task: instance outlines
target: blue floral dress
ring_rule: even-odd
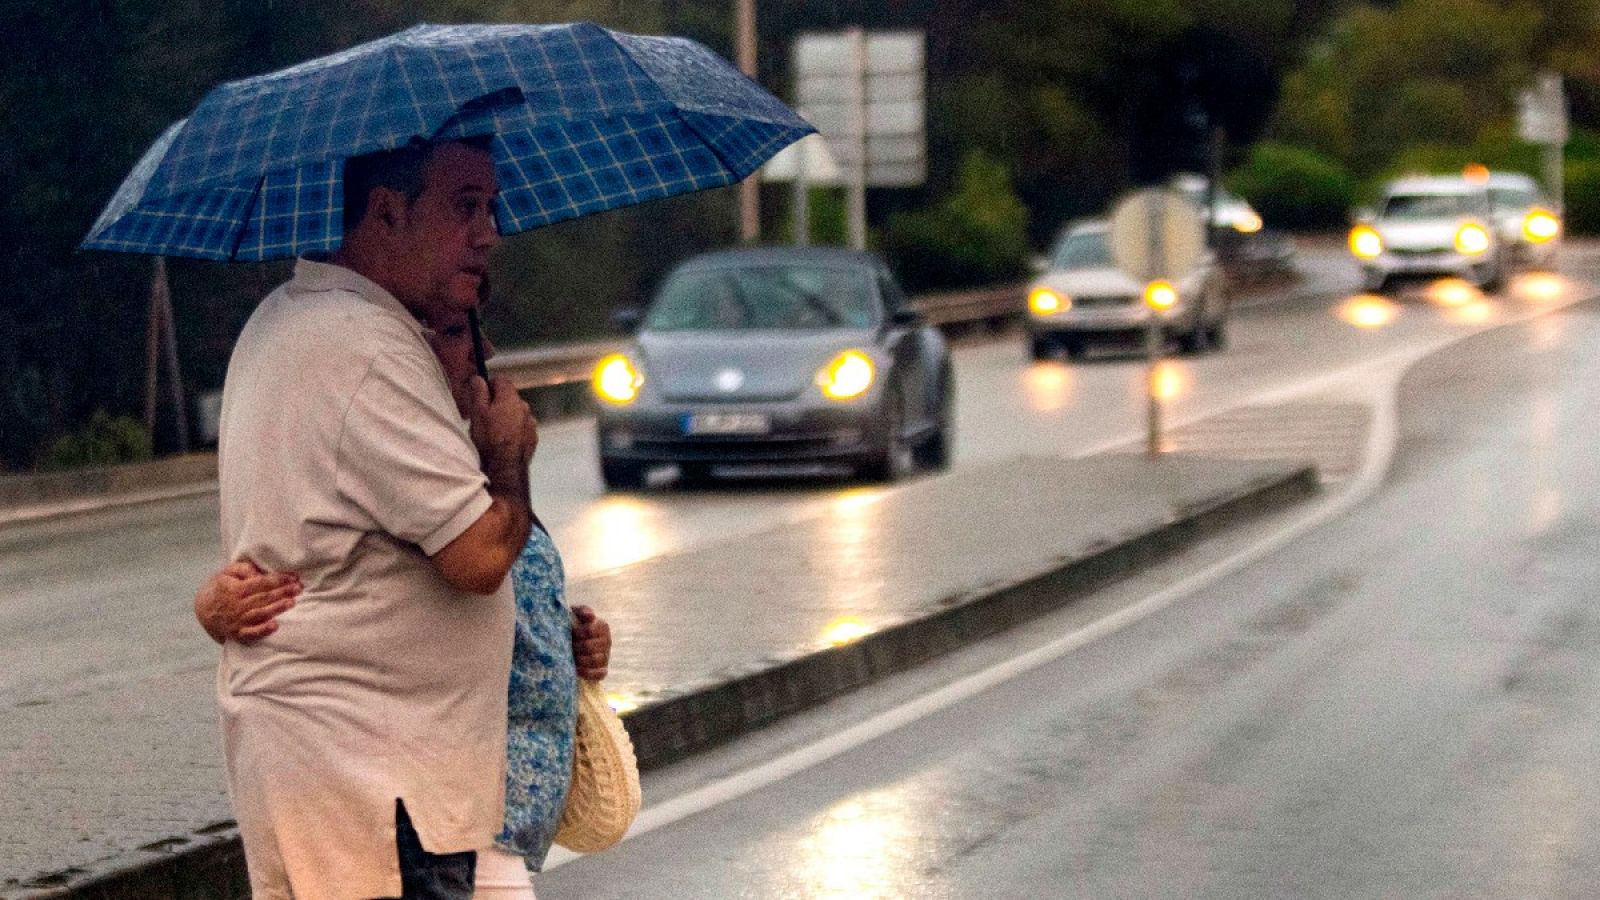
[[[539,871],[552,842],[566,799],[572,765],[577,683],[572,647],[570,615],[564,597],[564,572],[559,555],[548,533],[536,526],[511,572],[517,608],[512,666],[509,687],[505,826],[495,840],[498,847],[523,856],[534,871]]]

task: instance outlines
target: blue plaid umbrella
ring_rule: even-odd
[[[82,244],[83,248],[220,260],[263,260],[336,249],[342,241],[342,167],[346,158],[422,140],[489,135],[501,190],[496,209],[499,231],[506,235],[577,216],[737,182],[787,145],[815,129],[705,46],[688,40],[617,33],[587,22],[568,25],[424,25],[281,71],[222,85],[206,96],[190,116],[172,126],[153,144],[118,190]]]

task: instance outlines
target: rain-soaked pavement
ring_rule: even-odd
[[[1420,363],[1401,382],[1397,455],[1388,477],[1365,502],[1232,575],[1184,596],[1158,614],[764,788],[538,877],[540,897],[1434,897],[1592,897],[1600,870],[1600,611],[1592,600],[1600,575],[1600,441],[1600,305],[1591,303],[1469,339]],[[658,795],[690,790],[736,766],[708,760],[655,780]],[[854,713],[842,705],[837,728]]]
[[[1361,572],[1388,553],[1433,548],[1380,574],[1475,572],[1444,540],[1467,523],[1444,502],[1469,485],[1466,495],[1503,492],[1530,470],[1575,474],[1532,506],[1558,518],[1581,505],[1581,474],[1590,460],[1563,435],[1485,470],[1451,471],[1433,496],[1379,497],[1387,513],[1336,547],[1324,541],[1351,526],[1331,526],[1296,547],[1304,556],[1268,577],[1223,589],[1219,598],[1183,604],[1209,614],[1160,618],[1176,635],[1133,643],[1127,634],[1089,648],[1023,694],[1050,700],[1043,747],[980,719],[946,723],[966,740],[1001,768],[987,768],[963,746],[921,730],[903,759],[899,749],[856,761],[845,774],[903,780],[909,831],[883,830],[858,806],[843,807],[841,828],[828,827],[833,805],[763,812],[747,821],[754,834],[731,844],[794,863],[764,871],[747,854],[680,853],[704,886],[681,895],[742,896],[830,893],[832,882],[806,881],[801,862],[851,846],[917,856],[879,859],[885,880],[855,880],[847,853],[842,876],[862,894],[1031,895],[1031,886],[1061,884],[1069,895],[1115,884],[1207,886],[1194,872],[1172,871],[1187,844],[1165,830],[1148,845],[1133,839],[1147,816],[1199,833],[1252,834],[1250,803],[1220,824],[1198,818],[1214,774],[1203,741],[1185,729],[1275,733],[1298,707],[1295,692],[1334,674],[1288,669],[1282,685],[1256,667],[1318,622],[1347,606],[1382,624],[1414,606],[1416,628],[1450,609],[1422,583],[1389,586],[1419,594],[1298,607],[1267,588],[1298,584],[1315,596],[1346,597],[1342,574],[1306,581],[1343,551]],[[189,621],[186,598],[215,560],[214,500],[201,497],[28,526],[0,532],[0,659],[0,705],[10,710],[0,761],[1,846],[28,847],[28,860],[101,859],[106,852],[223,821],[230,815],[220,785],[209,684],[214,652]],[[1169,363],[1159,380],[1178,447],[1233,457],[1311,455],[1338,482],[1358,465],[1348,437],[1366,428],[1367,412],[1337,385],[1359,367],[1568,302],[1583,289],[1571,280],[1533,275],[1496,298],[1450,289],[1406,299],[1303,293],[1239,310],[1229,352]],[[587,422],[546,428],[537,463],[542,506],[577,580],[807,522],[837,510],[859,518],[884,491],[829,482],[598,497]],[[1077,457],[1138,440],[1144,368],[1137,360],[1103,356],[1081,366],[1024,363],[1019,340],[965,344],[956,357],[961,391],[958,473],[1042,450]],[[658,890],[628,889],[632,855],[663,839],[707,847],[695,828],[669,829],[584,864],[558,869],[540,882],[552,896],[577,896],[586,871],[616,896],[671,896],[675,882],[637,881]],[[1157,816],[1122,793],[1096,794],[1144,772],[1146,745],[1162,759],[1201,753],[1189,783],[1178,768],[1151,774],[1170,780]],[[1037,883],[982,868],[986,847],[1004,848],[1033,822],[1062,819],[1081,831],[1044,830],[1053,848],[1017,846],[1019,858],[1040,860]],[[1555,383],[1538,403],[1503,386],[1474,386],[1471,397],[1501,413],[1548,408],[1529,433],[1558,427],[1574,399]],[[1407,426],[1435,422],[1416,446],[1449,449],[1474,420],[1430,393],[1405,409]],[[1393,638],[1380,628],[1307,652],[1343,663],[1365,657],[1360,673],[1385,671],[1375,647]],[[1548,343],[1541,358],[1555,359],[1581,331],[1576,315],[1544,315],[1514,330]],[[1214,703],[1264,708],[1265,718],[1199,722],[1182,718]],[[1438,394],[1506,362],[1491,351],[1441,378]],[[1320,730],[1366,731],[1357,709],[1312,728],[1318,751],[1336,746]],[[785,802],[870,799],[874,794],[783,787]],[[1268,617],[1266,638],[1229,631],[1250,609]],[[921,781],[922,755],[963,763]],[[1508,522],[1521,507],[1497,496],[1483,506]],[[1390,700],[1406,683],[1392,674],[1369,699]],[[1533,379],[1536,359],[1514,356],[1516,378]],[[967,767],[999,781],[996,789],[959,777]],[[1243,699],[1217,695],[1237,684],[1236,673],[1253,688]],[[1282,801],[1332,810],[1332,800],[1312,797]],[[1408,450],[1397,469],[1405,485],[1416,455]],[[1388,538],[1363,547],[1347,545],[1368,532]],[[1506,547],[1492,542],[1478,549],[1488,561]],[[1353,753],[1356,774],[1377,755]],[[1318,257],[1319,273],[1338,269],[1338,260]],[[1273,595],[1291,611],[1267,616]],[[1138,881],[1145,865],[1168,880]],[[1409,745],[1404,728],[1382,747]],[[1021,769],[1006,775],[1006,760],[1020,753]],[[940,821],[967,838],[936,833]],[[722,810],[683,823],[718,821]],[[684,871],[658,864],[663,879]],[[77,778],[85,764],[101,777]]]

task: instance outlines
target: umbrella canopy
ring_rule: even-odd
[[[815,130],[781,102],[704,46],[686,39],[629,35],[586,22],[567,25],[425,25],[277,72],[221,85],[208,94],[188,118],[171,126],[146,152],[93,226],[82,248],[220,260],[263,260],[336,249],[342,241],[343,163],[347,158],[423,140],[489,136],[501,192],[495,208],[499,231],[507,235],[569,218],[740,181],[785,146]]]

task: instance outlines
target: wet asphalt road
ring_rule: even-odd
[[[1600,610],[1593,601],[1600,578],[1600,441],[1600,305],[1590,303],[1470,339],[1421,363],[1401,383],[1399,451],[1383,487],[1356,509],[1140,623],[781,782],[539,877],[540,897],[1582,897],[1600,881]],[[721,774],[711,762],[646,783],[662,795]]]
[[[214,497],[122,509],[0,530],[0,704],[13,726],[0,731],[0,878],[87,862],[225,819],[210,686],[216,652],[191,623],[187,597],[217,561]],[[1264,295],[1235,316],[1229,351],[1170,364],[1168,411],[1172,423],[1200,417],[1342,369],[1545,310],[1583,290],[1569,279],[1525,278],[1500,296],[1449,295],[1392,300],[1348,296],[1354,273],[1337,251],[1302,256],[1311,269],[1308,290]],[[594,473],[592,423],[580,420],[547,426],[535,465],[536,491],[574,578],[818,514],[852,486],[827,482],[604,496]],[[958,467],[1034,453],[1084,454],[1140,436],[1144,369],[1139,360],[1105,354],[1083,365],[1025,362],[1019,337],[965,342],[956,353],[960,385]],[[810,812],[778,812],[758,845],[793,861],[828,857],[842,844],[881,848],[867,855],[901,860],[882,869],[889,881],[858,881],[847,853],[842,883],[859,893],[979,895],[989,879],[1009,896],[1029,894],[1026,884],[971,868],[973,881],[894,882],[909,871],[961,872],[960,860],[986,858],[978,849],[955,851],[913,829],[888,836],[876,825],[835,829],[812,817],[834,808],[824,801]],[[1050,726],[1082,737],[1063,768],[1046,756],[1028,764],[1045,776],[1000,781],[1025,797],[1052,797],[1039,784],[1084,767],[1087,784],[1103,785],[1120,753],[1089,725],[1100,723],[1138,746],[1176,736],[1162,753],[1184,753],[1184,729],[1170,721],[1139,729],[1118,710],[1139,688],[1157,691],[1140,702],[1161,702],[1168,669],[1151,660],[1139,667],[1125,646],[1095,669],[1093,648],[1063,678],[1078,689],[1124,678],[1126,691],[1059,701],[1085,717]],[[1006,830],[988,827],[971,804],[998,802],[995,822],[1017,814],[978,785],[967,799],[947,772],[948,794],[925,782],[903,804],[917,823],[953,821],[983,845],[1005,846]],[[829,883],[790,881],[806,871],[799,862],[754,877],[739,856],[721,857],[692,896],[826,895]],[[1121,846],[1117,823],[1137,818],[1103,796],[1106,817],[1084,805],[1090,848]],[[1586,457],[1564,446],[1565,435],[1541,455],[1541,472],[1585,471]],[[1415,443],[1442,447],[1471,421],[1457,413]],[[1431,524],[1390,528],[1395,547],[1434,540]],[[580,896],[565,879],[586,865],[555,870],[547,882],[552,896]],[[1582,503],[1568,494],[1539,492],[1541,516]],[[1557,345],[1572,338],[1542,316],[1532,332]],[[1184,626],[1200,638],[1229,618],[1216,613]],[[1593,257],[1569,253],[1576,274],[1595,280]],[[1125,883],[1108,862],[1104,881],[1082,880],[1088,888]],[[1169,862],[1164,835],[1147,854],[1151,864]],[[1505,470],[1477,475],[1495,489],[1506,488]],[[1175,670],[1181,687],[1211,670],[1202,655],[1200,674]],[[1208,651],[1174,643],[1168,661]],[[627,854],[596,859],[625,875]],[[674,896],[633,891],[624,880],[610,890],[628,896]],[[813,856],[793,856],[783,834],[809,848]],[[1402,456],[1396,478],[1410,477],[1413,453]],[[1241,637],[1223,630],[1214,638],[1224,650]],[[1445,381],[1475,377],[1475,362]],[[862,820],[859,807],[839,813],[848,823]],[[857,764],[847,774],[868,777],[874,767]],[[1540,370],[1525,364],[1514,373],[1525,380]],[[1023,859],[1056,858],[1024,847]],[[692,831],[683,840],[696,850],[704,843]],[[914,772],[915,755],[893,769]],[[1189,704],[1196,695],[1179,693],[1173,703]],[[1309,567],[1286,566],[1285,580]],[[1040,876],[1047,893],[1059,883]],[[1204,780],[1181,789],[1203,791]]]
[[[216,500],[214,494],[0,529],[0,649],[0,706],[89,691],[137,677],[206,670],[215,662],[213,648],[194,627],[186,604],[196,584],[222,563],[216,535]],[[1398,302],[1349,297],[1357,276],[1343,249],[1322,247],[1300,254],[1308,279],[1296,290],[1269,291],[1240,304],[1232,320],[1229,350],[1197,358],[1173,358],[1164,369],[1168,424],[1174,425],[1249,401],[1252,397],[1413,346],[1472,331],[1569,299],[1580,290],[1572,281],[1544,275],[1517,281],[1501,296]],[[560,546],[571,579],[822,514],[841,491],[861,488],[836,481],[734,485],[718,490],[604,494],[598,481],[592,420],[576,419],[545,426],[533,468],[535,504]],[[956,351],[958,394],[956,467],[1037,454],[1081,455],[1143,435],[1145,366],[1138,358],[1103,352],[1085,364],[1027,363],[1019,334],[964,343]],[[1356,324],[1359,312],[1379,324]]]

